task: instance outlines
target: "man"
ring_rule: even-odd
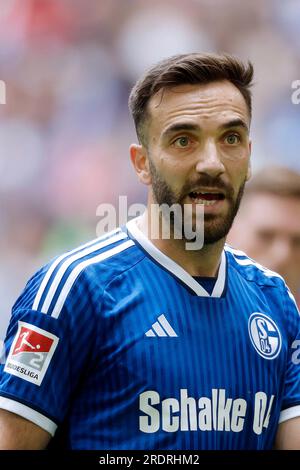
[[[247,186],[241,207],[230,232],[227,241],[235,247],[245,251],[251,257],[270,269],[275,271],[282,275],[300,305],[300,174],[288,168],[270,167],[261,170],[253,176]]]
[[[130,146],[131,159],[140,181],[149,186],[148,207],[144,215],[131,221],[124,227],[58,258],[34,276],[14,306],[6,341],[9,354],[0,381],[0,445],[4,449],[45,448],[53,435],[60,445],[74,449],[268,449],[274,446],[281,449],[300,449],[300,381],[296,339],[300,328],[299,314],[292,296],[279,276],[255,265],[253,261],[229,248],[224,250],[225,239],[237,211],[245,182],[249,176],[251,99],[249,90],[253,73],[252,66],[226,55],[191,54],[175,56],[156,65],[137,82],[130,96],[130,105],[140,143]],[[171,217],[170,238],[163,237],[160,224],[166,215],[158,206],[190,208],[192,230],[198,229],[201,218],[199,207],[204,211],[204,247],[196,250],[186,249],[193,237],[179,238],[187,232],[175,216]],[[28,341],[36,350],[21,348],[22,334],[28,332]],[[158,225],[160,237],[153,237]]]

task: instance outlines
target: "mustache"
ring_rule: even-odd
[[[204,191],[207,187],[207,189],[212,188],[216,189],[225,194],[225,196],[230,198],[233,197],[234,193],[232,186],[227,183],[220,177],[214,177],[205,174],[192,181],[187,182],[184,186],[182,190],[182,196],[188,195],[191,191],[197,187],[201,187]]]

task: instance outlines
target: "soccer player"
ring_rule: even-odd
[[[130,108],[135,122],[139,143],[130,147],[131,159],[140,181],[149,187],[148,206],[146,212],[123,227],[59,257],[38,272],[29,282],[14,306],[6,340],[8,356],[0,379],[0,448],[5,449],[41,449],[50,444],[73,449],[272,449],[300,449],[300,361],[298,351],[300,319],[293,297],[280,276],[258,265],[244,254],[225,245],[225,239],[238,208],[245,182],[249,177],[251,98],[249,89],[254,67],[228,55],[189,54],[172,57],[157,64],[137,82],[130,95]],[[180,223],[178,213],[170,217],[170,237],[162,236],[161,222],[167,216],[163,209],[174,205],[191,216]],[[195,249],[195,238],[204,219],[204,245]],[[189,233],[185,229],[189,222],[193,226]],[[34,349],[24,343],[25,332],[27,341]]]
[[[300,305],[300,174],[288,168],[274,166],[262,169],[253,176],[247,186],[239,212],[227,239],[230,244],[244,251],[252,258],[283,276],[287,284],[297,300],[298,305]]]

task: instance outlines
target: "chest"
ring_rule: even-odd
[[[268,390],[271,394],[279,388],[284,379],[287,349],[286,341],[281,326],[269,305],[262,299],[256,296],[244,297],[229,295],[223,298],[200,298],[190,294],[185,290],[163,290],[151,296],[130,294],[119,303],[113,304],[106,320],[104,340],[101,345],[103,370],[114,371],[115,375],[126,377],[127,382],[139,384],[140,388],[151,389],[161,391],[165,396],[174,394],[174,390],[186,389],[195,397],[210,395],[213,389],[224,389],[229,396],[246,396],[261,390]]]

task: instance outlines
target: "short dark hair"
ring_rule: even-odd
[[[270,166],[261,169],[255,173],[246,185],[245,193],[245,197],[258,194],[271,194],[283,197],[292,197],[300,199],[300,173],[287,167],[275,166]]]
[[[137,81],[132,90],[129,97],[129,108],[133,117],[138,138],[140,142],[145,143],[144,124],[147,117],[147,105],[151,97],[153,96],[160,90],[186,84],[205,84],[222,80],[227,80],[237,87],[244,98],[248,108],[250,117],[252,113],[251,96],[250,88],[252,84],[253,74],[253,64],[249,61],[245,64],[237,58],[228,54],[201,53],[186,54],[176,55],[161,61],[146,71],[142,77]]]

